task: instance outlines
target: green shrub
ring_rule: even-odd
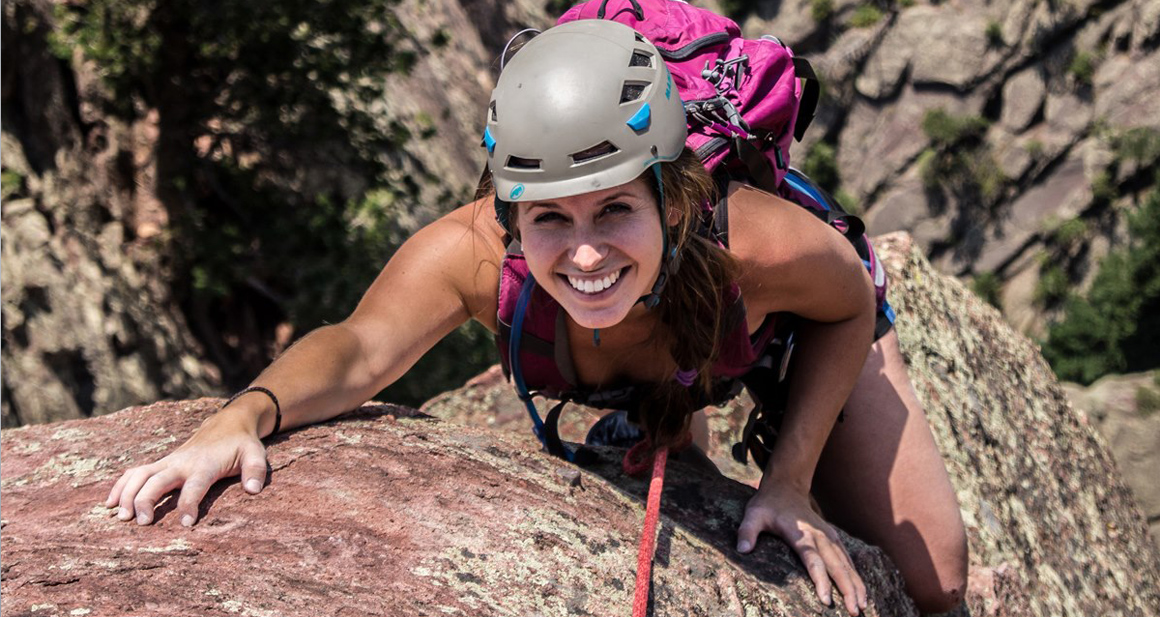
[[[1160,391],[1146,386],[1142,386],[1137,388],[1135,397],[1137,412],[1140,416],[1148,417],[1160,410]]]
[[[932,190],[941,187],[940,171],[938,162],[939,156],[933,149],[927,148],[918,157],[916,163],[924,187]]]
[[[921,124],[922,129],[934,145],[944,147],[952,145],[969,138],[976,138],[981,136],[991,124],[982,116],[956,116],[949,113],[944,108],[937,108],[926,111]]]
[[[840,174],[836,158],[836,150],[833,145],[823,142],[819,142],[811,147],[802,163],[801,170],[822,188],[831,194],[835,192],[840,184]]]
[[[1088,223],[1084,220],[1080,218],[1074,218],[1060,224],[1053,229],[1050,234],[1052,242],[1057,245],[1063,247],[1070,247],[1087,237],[1089,229]]]
[[[842,188],[838,188],[834,195],[835,200],[839,203],[843,210],[850,214],[861,216],[864,212],[864,206],[862,202],[854,198],[849,192]]]
[[[1073,56],[1070,62],[1067,70],[1077,84],[1087,87],[1091,87],[1093,83],[1095,72],[1099,62],[1099,58],[1096,54],[1085,51],[1080,51]]]
[[[987,24],[985,31],[985,35],[988,47],[995,48],[1003,47],[1005,44],[1003,37],[1003,28],[1001,23],[996,20],[990,20]]]
[[[879,22],[884,16],[884,12],[874,4],[862,4],[855,9],[850,20],[850,26],[854,28],[862,28],[871,26]]]
[[[994,271],[986,271],[978,274],[971,280],[970,287],[975,294],[989,304],[997,308],[1001,308],[1001,302],[1002,280]]]
[[[1141,165],[1153,165],[1160,157],[1160,130],[1150,127],[1138,127],[1129,130],[1120,135],[1114,137],[1111,141],[1117,160],[1121,162],[1129,162]]]
[[[1068,296],[1070,281],[1065,271],[1057,265],[1051,265],[1041,271],[1035,288],[1034,297],[1037,304],[1046,307],[1056,306]]]
[[[1098,205],[1107,205],[1113,202],[1117,196],[1117,188],[1112,174],[1108,169],[1101,172],[1092,180],[1091,187],[1093,198],[1093,202]]]
[[[1026,142],[1025,147],[1026,151],[1031,158],[1035,160],[1041,159],[1045,151],[1045,147],[1042,141],[1035,139],[1033,139]]]
[[[832,17],[834,10],[833,0],[810,0],[810,5],[811,15],[814,21],[818,23],[822,23],[828,20]]]
[[[0,198],[6,200],[18,195],[23,191],[24,177],[16,171],[9,169],[4,169],[0,174]]]

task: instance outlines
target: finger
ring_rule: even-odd
[[[241,476],[244,489],[251,494],[256,494],[260,492],[265,484],[267,468],[267,461],[264,448],[256,442],[243,449],[241,469]]]
[[[818,545],[819,553],[822,557],[831,578],[842,595],[846,609],[852,615],[858,615],[858,606],[857,591],[854,579],[856,575],[853,571],[851,566],[842,549],[824,538]]]
[[[755,510],[747,510],[742,522],[738,529],[738,534],[737,551],[744,554],[751,552],[756,545],[758,537],[765,527],[761,515]]]
[[[186,480],[178,499],[177,510],[181,524],[186,527],[190,527],[197,521],[200,503],[216,479],[199,474],[191,477]]]
[[[134,501],[141,488],[148,480],[153,475],[151,466],[145,466],[136,468],[127,472],[126,480],[121,492],[119,500],[119,508],[117,516],[119,520],[126,521],[131,520],[134,516]]]
[[[825,562],[812,542],[799,542],[794,548],[797,552],[814,584],[819,600],[828,607],[832,604],[832,587]]]
[[[177,470],[167,469],[151,476],[142,487],[134,500],[134,507],[136,514],[136,520],[139,525],[144,525],[153,523],[154,509],[159,499],[168,492],[180,486],[182,482],[182,476]]]
[[[856,567],[844,546],[840,544],[842,554],[849,566],[850,571],[854,581],[857,602],[859,609],[864,610],[867,608],[867,588]]]
[[[118,479],[112,488],[103,505],[108,508],[112,508],[118,504],[121,492],[128,478],[129,472],[124,472]]]

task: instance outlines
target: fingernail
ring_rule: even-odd
[[[147,513],[141,512],[143,513],[139,513],[136,520],[138,525],[145,525],[150,522],[150,518]]]
[[[128,509],[124,507],[120,507],[117,514],[117,518],[123,521],[127,521],[131,519],[132,515]]]
[[[262,486],[261,482],[256,479],[250,479],[246,484],[246,488],[249,492],[253,493],[257,493],[261,490]]]
[[[185,527],[192,527],[195,521],[194,516],[186,514],[182,519],[181,524]]]
[[[738,543],[737,548],[738,551],[744,553],[748,552],[753,548],[750,542],[746,540],[743,540]]]

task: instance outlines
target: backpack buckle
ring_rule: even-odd
[[[744,54],[738,57],[728,60],[717,59],[714,66],[707,60],[701,74],[703,78],[712,84],[720,95],[732,88],[736,90],[740,83],[741,75],[748,70],[749,55]],[[725,79],[729,77],[732,72],[731,88],[725,85]]]

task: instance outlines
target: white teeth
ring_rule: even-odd
[[[598,293],[609,288],[616,283],[620,275],[620,271],[618,270],[607,276],[602,279],[592,280],[590,279],[586,280],[571,276],[568,279],[573,288],[588,294]]]

